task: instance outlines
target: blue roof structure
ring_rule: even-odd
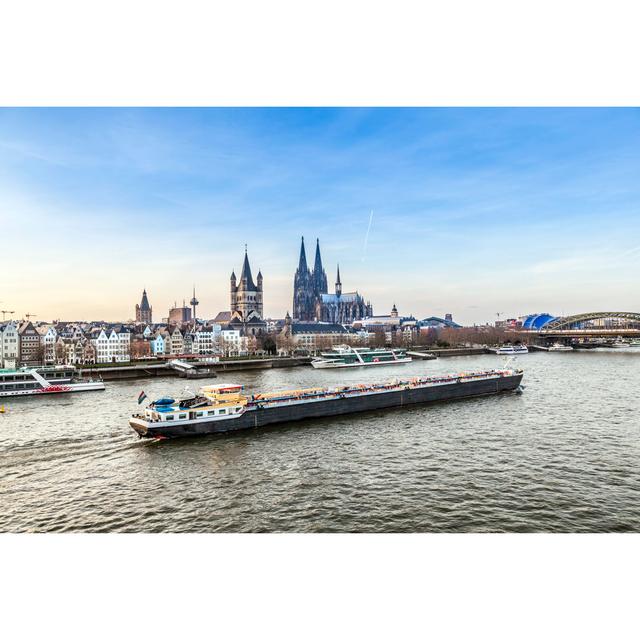
[[[522,327],[523,329],[534,330],[539,330],[543,328],[546,324],[558,318],[547,313],[542,313],[540,314],[532,314],[527,316],[523,322]]]

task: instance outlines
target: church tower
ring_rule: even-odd
[[[230,278],[230,310],[232,314],[237,310],[237,281],[234,269]]]
[[[147,296],[146,288],[144,288],[142,296],[141,303],[136,305],[135,309],[136,323],[147,324],[152,324],[152,308],[149,304]]]
[[[335,286],[335,293],[337,297],[340,297],[342,292],[342,285],[340,277],[339,263],[337,269],[337,274]]]
[[[236,279],[235,272],[232,272],[230,283],[230,297],[231,319],[228,325],[232,328],[239,328],[246,335],[255,335],[266,328],[266,323],[262,320],[263,312],[263,276],[259,271],[256,284],[253,279],[248,257],[246,245],[243,265],[239,281]]]
[[[263,309],[263,277],[260,269],[257,276],[256,301],[256,309],[261,319],[264,316]]]

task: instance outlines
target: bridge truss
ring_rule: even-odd
[[[580,314],[558,318],[544,325],[540,328],[539,333],[543,333],[552,332],[560,330],[566,330],[579,329],[583,328],[583,323],[598,320],[612,319],[629,321],[626,324],[627,327],[637,323],[640,329],[640,313],[630,312],[592,312],[588,313]],[[611,326],[606,329],[616,330],[622,326]],[[594,326],[593,330],[598,330]]]

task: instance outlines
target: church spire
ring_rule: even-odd
[[[146,287],[143,291],[142,299],[141,300],[140,309],[144,311],[149,311],[150,307],[147,296]]]
[[[339,265],[338,263],[337,270],[337,275],[336,279],[335,288],[336,295],[341,295],[342,289],[342,285],[340,275]]]
[[[253,281],[250,267],[248,257],[247,248],[245,244],[245,253],[243,266],[240,278],[241,285],[247,290],[255,290],[255,285]]]
[[[319,239],[317,239],[313,274],[313,284],[314,294],[316,297],[324,293],[328,293],[327,284],[327,277],[322,265],[319,243]]]
[[[321,257],[319,243],[319,239],[317,238],[314,267],[314,273],[320,274],[323,270]]]
[[[304,242],[304,238],[302,235],[301,244],[299,262],[298,271],[301,273],[305,272],[307,269],[306,255]]]

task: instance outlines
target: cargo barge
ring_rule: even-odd
[[[380,410],[441,401],[461,399],[515,391],[520,387],[523,371],[519,369],[500,369],[487,371],[396,380],[378,384],[366,384],[327,388],[313,388],[252,395],[244,394],[242,385],[222,384],[203,387],[192,397],[177,400],[167,397],[152,402],[143,412],[132,416],[128,422],[140,437],[159,439],[222,433],[308,419],[344,415],[373,410]]]

